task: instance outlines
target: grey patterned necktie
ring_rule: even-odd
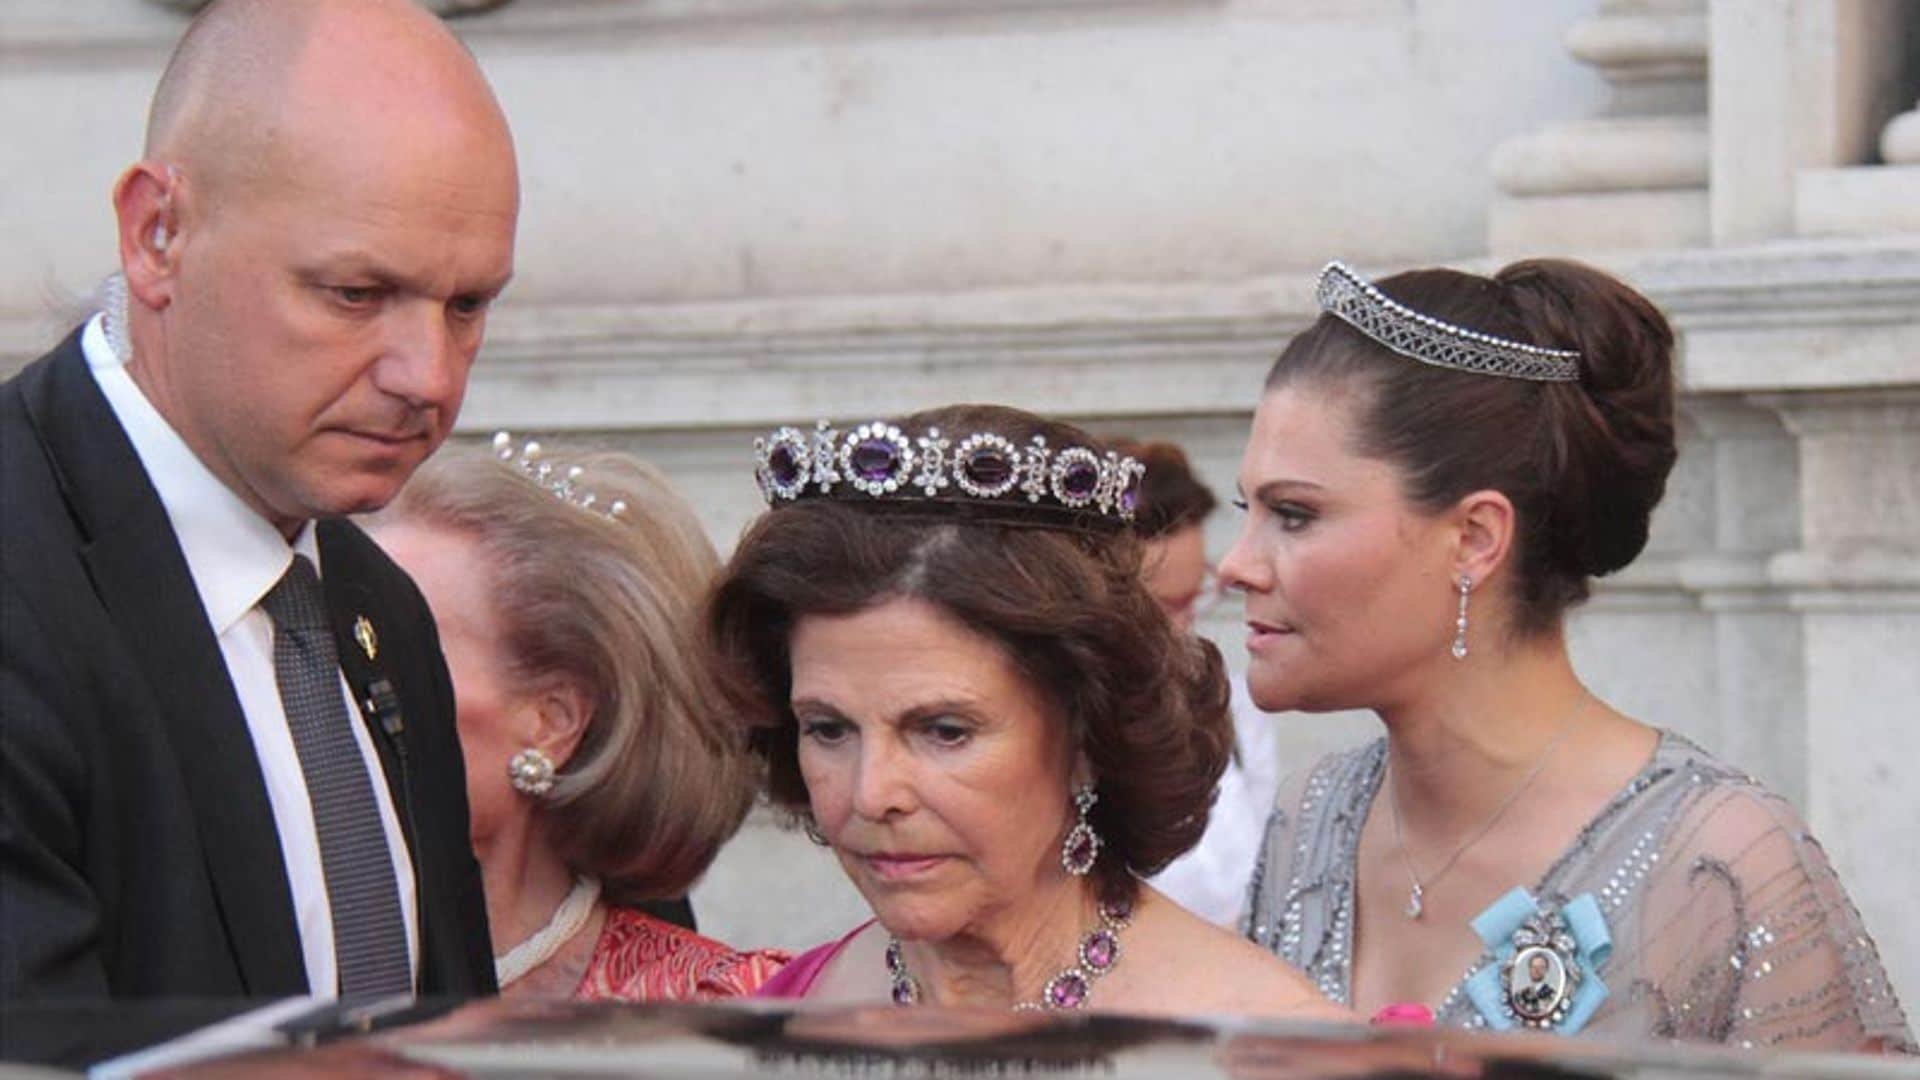
[[[353,736],[338,674],[338,658],[317,573],[305,555],[295,554],[290,569],[260,603],[275,623],[274,662],[277,683],[312,808],[331,913],[340,992],[343,997],[408,993],[412,990],[408,945],[393,866],[366,762]]]

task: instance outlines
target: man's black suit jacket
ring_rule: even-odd
[[[0,387],[0,866],[0,1000],[172,996],[211,998],[297,995],[309,990],[291,896],[263,779],[231,680],[164,507],[88,368],[76,334]],[[366,715],[409,843],[418,887],[422,995],[479,995],[495,990],[481,881],[468,838],[468,808],[450,682],[429,611],[413,583],[355,526],[339,520],[317,525],[324,585],[349,686],[363,703],[381,676],[397,691],[402,730],[396,737]],[[361,614],[376,628],[378,653],[370,663],[352,633]]]

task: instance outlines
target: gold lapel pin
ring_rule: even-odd
[[[376,660],[378,649],[377,635],[370,620],[364,615],[358,615],[353,626],[353,637],[369,661]]]

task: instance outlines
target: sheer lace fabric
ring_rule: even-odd
[[[1580,1035],[1611,1039],[1664,1038],[1783,1049],[1880,1049],[1916,1053],[1910,1029],[1872,941],[1819,844],[1785,801],[1678,735],[1665,732],[1647,766],[1583,830],[1538,882],[1524,882],[1536,897],[1555,905],[1592,892],[1609,926],[1615,949],[1598,971],[1610,994]],[[1355,860],[1360,832],[1380,784],[1387,749],[1384,741],[1329,757],[1283,786],[1250,888],[1249,937],[1306,972],[1331,999],[1350,1004]],[[1464,1027],[1487,1026],[1464,992],[1464,973],[1435,1011],[1440,1023]]]

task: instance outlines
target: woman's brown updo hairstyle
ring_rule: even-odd
[[[1105,899],[1132,898],[1138,875],[1151,875],[1199,840],[1233,741],[1222,657],[1210,643],[1176,632],[1139,578],[1139,541],[1126,529],[1098,532],[880,513],[862,499],[821,496],[781,505],[761,516],[744,534],[711,599],[706,627],[720,680],[766,763],[770,801],[799,818],[809,810],[808,794],[798,764],[797,723],[791,709],[790,635],[806,615],[850,615],[902,596],[923,599],[998,646],[1066,722],[1071,742],[1092,764],[1099,798],[1089,817],[1105,842],[1093,872]],[[1081,446],[1105,454],[1100,442],[1074,427],[999,406],[957,405],[915,414],[895,422],[909,433],[935,427],[957,439],[972,432],[994,432],[1021,446],[1038,434],[1052,447]]]
[[[1328,313],[1290,343],[1268,373],[1268,391],[1297,382],[1354,392],[1357,451],[1399,467],[1407,499],[1436,514],[1476,490],[1496,490],[1508,496],[1518,512],[1513,632],[1529,636],[1555,627],[1566,609],[1589,596],[1589,579],[1624,568],[1645,548],[1650,520],[1676,456],[1674,412],[1674,336],[1664,316],[1641,294],[1601,271],[1568,260],[1532,260],[1513,263],[1489,278],[1446,269],[1408,271],[1376,282],[1380,291],[1418,312],[1465,328],[1541,347],[1578,351],[1579,382],[1542,382],[1485,375],[1428,365],[1394,353]]]

